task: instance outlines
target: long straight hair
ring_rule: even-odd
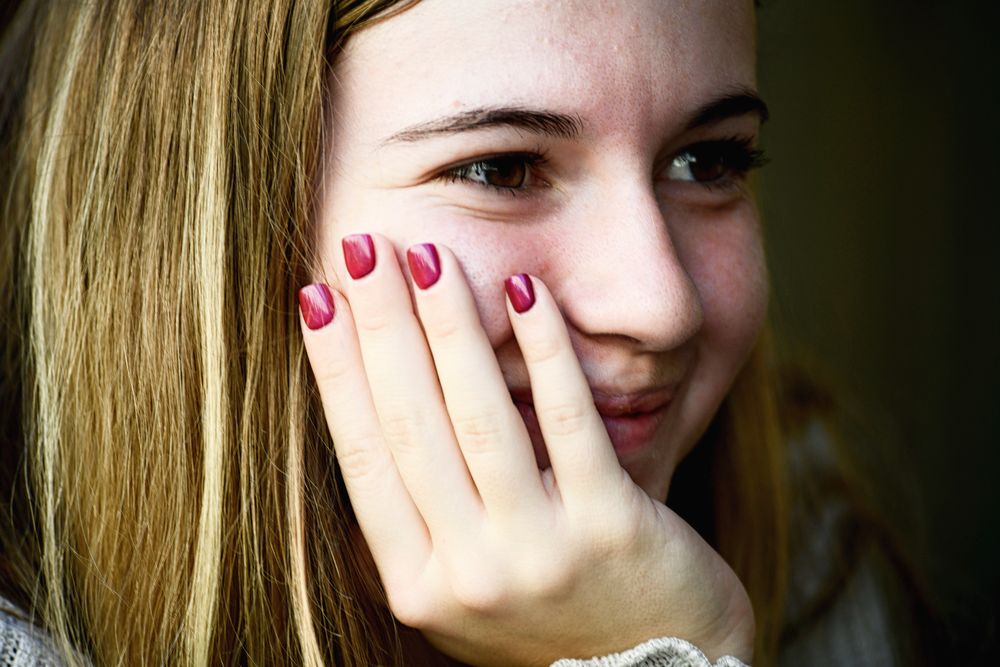
[[[313,256],[310,225],[331,60],[349,35],[413,3],[393,1],[274,0],[266,3],[112,0],[98,3],[25,0],[3,36],[0,96],[4,227],[0,249],[0,307],[13,315],[3,326],[0,377],[5,513],[1,578],[4,591],[46,628],[71,662],[84,654],[99,665],[165,664],[407,664],[408,656],[380,586],[349,539],[353,518],[304,356],[295,304],[296,288],[308,281]],[[710,533],[747,588],[758,616],[756,663],[769,664],[777,646],[786,563],[786,488],[766,335],[761,338],[702,443],[712,451]]]

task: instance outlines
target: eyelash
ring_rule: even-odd
[[[494,190],[498,193],[516,197],[528,194],[528,189],[507,187],[484,183],[463,175],[461,172],[475,166],[485,164],[496,164],[502,160],[509,163],[522,164],[528,168],[529,178],[540,179],[534,172],[537,168],[544,167],[548,162],[548,154],[546,150],[537,146],[533,151],[525,152],[500,153],[453,166],[444,171],[438,178],[449,183],[461,182],[480,187]]]
[[[752,137],[728,137],[722,139],[703,141],[687,147],[671,158],[668,168],[679,158],[687,154],[693,155],[699,152],[713,157],[727,167],[727,176],[709,181],[680,181],[696,183],[708,190],[728,190],[738,185],[750,172],[766,165],[769,161],[763,150],[754,148]],[[546,165],[549,160],[548,154],[542,147],[529,152],[502,153],[481,158],[450,167],[439,175],[440,180],[451,183],[460,182],[483,188],[491,189],[500,194],[516,197],[530,194],[530,189],[521,187],[515,188],[484,183],[466,176],[462,172],[478,165],[496,164],[501,160],[509,163],[522,164],[528,168],[532,178],[538,179],[535,170]]]
[[[703,141],[689,146],[672,158],[668,168],[684,155],[691,155],[701,152],[713,157],[727,169],[727,174],[721,178],[705,181],[691,181],[709,190],[730,190],[739,185],[749,173],[766,165],[769,161],[763,150],[754,147],[752,138],[735,136],[721,139]]]

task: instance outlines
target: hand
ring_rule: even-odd
[[[513,403],[457,259],[446,247],[437,245],[441,278],[425,290],[416,288],[417,317],[393,247],[386,238],[372,234],[375,266],[366,276],[345,281],[346,296],[324,286],[309,286],[302,291],[304,338],[348,493],[386,592],[391,611],[403,624],[418,628],[439,651],[474,665],[544,665],[563,657],[587,658],[624,650],[653,637],[674,636],[693,642],[712,659],[726,654],[750,661],[754,628],[753,613],[744,588],[727,564],[679,517],[636,485],[618,462],[556,304],[541,280],[532,277],[535,305],[519,314],[507,299],[508,314],[529,373],[534,403],[552,467],[540,473],[525,425]],[[323,309],[332,305],[336,315],[324,325]]]

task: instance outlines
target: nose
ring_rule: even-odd
[[[702,302],[697,287],[686,268],[678,239],[672,238],[670,221],[666,220],[651,183],[620,181],[612,185],[605,184],[579,213],[586,219],[574,221],[572,234],[562,245],[560,280],[555,295],[570,328],[585,336],[615,335],[627,337],[642,350],[661,351],[679,348],[699,331],[703,322]]]

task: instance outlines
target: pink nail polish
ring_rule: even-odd
[[[440,276],[440,260],[434,244],[420,244],[410,247],[407,251],[407,261],[414,280],[421,289],[426,289],[436,283]]]
[[[375,251],[372,238],[369,234],[355,234],[346,236],[342,240],[342,245],[346,266],[352,278],[359,279],[370,273],[375,268]]]
[[[509,298],[514,308],[517,313],[522,313],[530,309],[535,302],[535,295],[530,277],[526,274],[521,273],[510,277],[505,281],[505,288]]]
[[[298,291],[299,303],[303,318],[309,330],[317,330],[329,324],[333,319],[335,310],[334,302],[327,286],[321,283],[307,285]]]

